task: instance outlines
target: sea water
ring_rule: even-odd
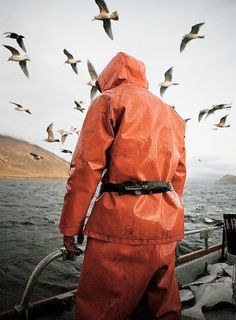
[[[0,311],[11,308],[18,303],[28,279],[35,266],[47,255],[62,246],[62,236],[59,232],[58,225],[67,181],[15,180],[0,180],[0,296]],[[184,196],[185,214],[185,229],[189,230],[213,226],[221,221],[224,213],[236,213],[236,185],[218,185],[210,183],[188,183],[185,188]],[[60,258],[52,262],[39,277],[35,287],[30,302],[76,288],[83,259],[81,255],[75,262],[69,261],[62,262]],[[179,244],[181,253],[188,252],[198,249],[204,245],[203,241],[197,236],[188,237]],[[221,235],[216,233],[209,243],[218,243],[221,239]]]

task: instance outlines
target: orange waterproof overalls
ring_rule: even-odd
[[[184,230],[184,213],[181,199],[186,175],[184,137],[186,124],[173,108],[163,102],[149,91],[143,63],[124,53],[118,53],[110,62],[99,76],[98,81],[103,93],[93,100],[88,110],[72,160],[71,166],[60,224],[61,233],[68,236],[84,233],[88,239],[76,300],[76,320],[126,320],[133,315],[134,319],[180,319],[180,306],[178,290],[174,273],[176,241],[183,238]],[[91,201],[105,169],[107,169],[105,181],[115,184],[133,180],[144,181],[163,181],[172,183],[173,190],[163,193],[157,193],[150,195],[120,195],[116,192],[105,192],[97,198],[90,216],[85,225],[85,218]]]

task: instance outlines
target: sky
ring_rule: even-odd
[[[163,1],[155,0],[140,1],[134,0],[105,0],[109,11],[118,11],[119,21],[112,21],[113,41],[108,37],[103,28],[101,21],[91,21],[100,12],[94,0],[6,0],[0,2],[0,32],[1,44],[10,45],[22,52],[14,39],[5,38],[4,32],[15,32],[25,36],[24,42],[31,61],[27,62],[30,78],[28,80],[16,62],[7,61],[11,54],[5,47],[0,46],[0,134],[7,135],[33,143],[70,161],[71,155],[62,153],[61,148],[74,150],[78,138],[76,134],[68,136],[64,145],[45,142],[47,126],[53,121],[54,136],[59,137],[58,129],[69,130],[72,126],[80,129],[86,114],[74,109],[74,100],[83,101],[86,111],[90,103],[90,88],[87,84],[90,78],[87,68],[87,59],[90,60],[99,74],[114,55],[119,52],[125,52],[144,62],[150,91],[160,97],[159,85],[164,79],[164,73],[173,66],[173,81],[180,85],[168,88],[162,98],[166,103],[173,105],[182,118],[191,118],[186,128],[187,169],[189,178],[218,178],[225,174],[236,174],[236,101],[235,78],[236,69],[234,60],[236,55],[236,0],[167,0]],[[205,35],[205,39],[199,39],[189,42],[183,52],[179,50],[182,36],[191,30],[191,26],[205,21],[198,34]],[[231,110],[220,110],[198,123],[198,114],[201,109],[205,109],[220,103],[232,103]],[[76,58],[83,60],[78,65],[78,76],[69,65],[64,63],[67,58],[62,51],[66,48]],[[228,113],[227,123],[231,127],[213,130],[215,124]],[[33,115],[16,111],[10,101],[18,103],[29,108]]]

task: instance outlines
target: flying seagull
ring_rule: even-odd
[[[172,67],[166,71],[164,75],[165,77],[165,81],[159,84],[160,86],[160,93],[161,97],[162,97],[167,88],[173,85],[179,85],[179,83],[176,83],[172,82],[172,73],[173,69]]]
[[[213,114],[215,114],[213,113],[217,110],[228,109],[230,109],[232,106],[231,107],[232,103],[228,104],[219,104],[213,105],[209,111],[207,112],[206,119],[209,115]]]
[[[97,92],[97,87],[96,82],[98,78],[96,71],[94,67],[90,61],[88,59],[87,61],[87,65],[88,69],[91,79],[91,80],[86,83],[92,87],[90,93],[90,97],[91,101],[93,99]]]
[[[44,141],[49,142],[60,142],[60,141],[59,139],[55,139],[54,136],[52,129],[53,129],[53,123],[51,123],[47,128],[46,130],[48,134],[48,136],[45,140],[44,138]]]
[[[66,131],[62,129],[58,130],[59,134],[60,132],[61,138],[61,144],[65,144],[64,143],[68,135],[72,134],[72,132]]]
[[[43,159],[43,156],[36,154],[31,152],[30,155],[32,155],[35,160],[39,160]]]
[[[104,0],[95,0],[95,1],[98,6],[100,11],[99,15],[95,16],[93,20],[102,20],[103,22],[103,27],[109,38],[113,40],[113,35],[111,27],[111,20],[119,20],[118,14],[117,11],[110,13]]]
[[[217,124],[214,125],[219,128],[223,128],[230,127],[230,125],[225,125],[226,119],[228,115],[229,114],[226,115],[219,120],[221,121]]]
[[[81,60],[76,60],[73,56],[73,55],[69,53],[66,49],[63,50],[64,54],[69,58],[64,62],[70,64],[75,73],[78,74],[77,67],[77,63],[81,62]]]
[[[13,55],[9,57],[8,61],[12,61],[19,62],[19,64],[22,70],[26,76],[27,77],[29,78],[29,74],[27,68],[26,61],[30,61],[30,58],[26,55],[21,55],[19,52],[19,51],[12,47],[7,45],[2,45],[5,47],[9,50],[10,50],[12,54]]]
[[[61,149],[61,152],[64,153],[68,153],[72,154],[72,151],[67,149]]]
[[[76,101],[73,102],[76,104],[76,108],[75,106],[74,109],[78,110],[83,113],[83,112],[85,109],[86,108],[82,108],[83,101],[78,102]]]
[[[30,114],[32,114],[28,108],[25,108],[21,105],[14,102],[9,102],[12,104],[16,105],[15,110],[20,111],[24,111]]]
[[[202,35],[198,35],[198,32],[201,26],[204,25],[204,21],[203,23],[195,24],[197,25],[192,26],[190,33],[184,35],[181,42],[180,48],[180,52],[182,52],[186,46],[186,44],[190,41],[194,39],[204,38],[206,36]]]
[[[78,136],[80,134],[80,130],[75,127],[71,127],[70,130],[73,132],[77,133]]]
[[[216,110],[229,109],[233,106],[231,106],[232,103],[229,104],[220,104],[212,105],[212,107],[208,109],[204,109],[199,112],[198,120],[200,123],[200,121],[204,115],[205,113],[206,115],[205,120],[209,115],[214,114],[214,113]]]
[[[27,52],[23,41],[24,36],[23,35],[19,35],[16,33],[10,32],[6,32],[2,34],[6,35],[5,38],[9,38],[16,39],[17,42],[21,48],[24,52]]]

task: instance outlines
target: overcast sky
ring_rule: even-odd
[[[164,73],[173,66],[173,80],[181,84],[167,89],[163,97],[164,102],[174,106],[179,114],[184,118],[193,118],[187,123],[186,142],[189,177],[220,176],[226,173],[236,174],[236,106],[235,71],[236,42],[235,38],[236,26],[236,0],[167,0],[163,1],[155,0],[142,1],[132,0],[105,0],[110,11],[118,11],[120,21],[112,21],[113,41],[107,36],[100,21],[92,21],[93,17],[98,14],[98,8],[94,0],[0,0],[0,31],[1,43],[12,46],[22,52],[14,39],[5,38],[4,32],[15,32],[25,36],[24,42],[31,61],[27,63],[31,79],[26,78],[18,64],[8,60],[11,52],[1,45],[0,52],[0,134],[13,136],[38,145],[70,161],[70,155],[61,153],[60,148],[74,149],[77,139],[77,135],[69,136],[64,145],[47,143],[42,140],[47,137],[46,128],[53,121],[55,135],[59,137],[58,129],[68,130],[71,126],[81,128],[85,115],[74,109],[74,100],[82,100],[87,111],[90,101],[90,87],[85,83],[90,79],[87,67],[87,58],[91,61],[99,74],[116,52],[122,51],[132,55],[144,62],[147,69],[147,76],[151,91],[159,96],[159,83],[164,80]],[[182,36],[190,31],[191,26],[201,22],[205,22],[198,33],[206,38],[189,42],[181,54],[179,49]],[[221,110],[198,123],[198,112],[219,103],[233,103],[231,110]],[[82,62],[78,64],[78,76],[74,73],[71,67],[65,63],[66,57],[63,52],[64,47]],[[215,122],[228,113],[227,122],[232,126],[213,131]],[[16,112],[9,100],[23,105],[31,110],[32,115],[22,112]]]

